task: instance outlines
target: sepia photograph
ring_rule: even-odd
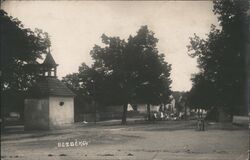
[[[1,100],[1,160],[250,160],[250,136],[249,132],[250,100],[250,4],[249,0],[168,0],[162,1],[96,0],[1,0],[0,4]]]

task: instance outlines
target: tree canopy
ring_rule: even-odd
[[[1,89],[4,90],[10,89],[17,90],[26,90],[30,85],[30,84],[34,78],[34,67],[26,67],[30,64],[36,64],[37,58],[42,58],[41,55],[47,53],[47,50],[50,45],[50,42],[48,34],[39,29],[35,29],[35,32],[28,28],[25,28],[23,24],[16,18],[7,15],[6,11],[0,10],[1,44],[1,78],[2,76]]]
[[[123,105],[124,109],[122,122],[126,124],[126,113],[128,104],[142,103],[149,104],[153,104],[168,103],[170,92],[170,83],[171,85],[170,74],[171,67],[164,59],[164,55],[158,53],[156,46],[158,39],[154,37],[154,33],[149,30],[147,26],[142,26],[135,36],[130,36],[127,41],[123,40],[118,37],[109,37],[104,34],[101,36],[104,47],[96,45],[93,48],[90,53],[94,62],[90,68],[84,64],[79,68],[78,79],[79,77],[80,82],[76,82],[84,85],[79,88],[85,88],[86,91],[94,96],[96,101],[104,105],[115,104]],[[66,82],[68,85],[74,81]]]
[[[218,16],[219,28],[213,25],[212,25],[209,33],[205,39],[201,38],[196,35],[190,39],[190,44],[188,47],[190,56],[197,58],[200,73],[193,76],[193,87],[191,90],[190,94],[193,104],[201,107],[220,107],[230,114],[238,114],[244,111],[243,107],[245,102],[245,94],[247,73],[246,68],[246,48],[248,32],[248,22],[246,13],[250,3],[246,0],[239,0],[241,1],[233,0],[229,1],[225,0],[216,0],[214,3],[214,8],[213,10],[214,14]]]
[[[46,54],[47,50],[50,45],[50,42],[48,34],[39,29],[32,30],[28,28],[25,28],[23,24],[16,18],[11,17],[4,11],[0,9],[0,31],[1,39],[0,43],[1,61],[1,99],[1,116],[5,115],[12,111],[16,111],[20,113],[22,117],[24,102],[24,98],[27,96],[26,91],[30,87],[37,77],[36,75],[37,69],[36,65],[37,63],[37,59],[42,58],[42,54]]]

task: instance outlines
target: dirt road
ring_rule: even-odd
[[[173,122],[156,122],[153,124],[130,124],[126,126],[116,125],[94,125],[78,124],[61,130],[37,132],[26,132],[22,131],[22,127],[12,132],[1,136],[1,159],[5,160],[9,159],[14,160],[62,160],[81,160],[85,159],[89,160],[120,159],[124,160],[128,159],[153,160],[246,160],[249,143],[249,137],[248,130],[228,124],[218,124],[208,125],[206,131],[195,131],[195,121],[175,121]],[[88,142],[83,145],[58,147],[58,143],[75,142]]]

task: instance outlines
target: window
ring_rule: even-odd
[[[59,105],[62,106],[64,105],[64,102],[59,102]]]

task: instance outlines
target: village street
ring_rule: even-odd
[[[60,160],[78,160],[87,159],[91,160],[118,159],[163,160],[246,160],[249,143],[249,135],[248,130],[240,127],[229,124],[221,124],[215,123],[207,125],[207,128],[205,132],[195,130],[195,121],[168,121],[164,122],[147,123],[145,122],[129,123],[126,127],[113,123],[83,124],[78,124],[61,130],[37,132],[24,132],[21,127],[14,131],[10,129],[8,134],[1,135],[1,160],[17,159],[22,160]],[[88,145],[67,147],[58,147],[58,143],[75,141],[81,141],[88,142]]]

